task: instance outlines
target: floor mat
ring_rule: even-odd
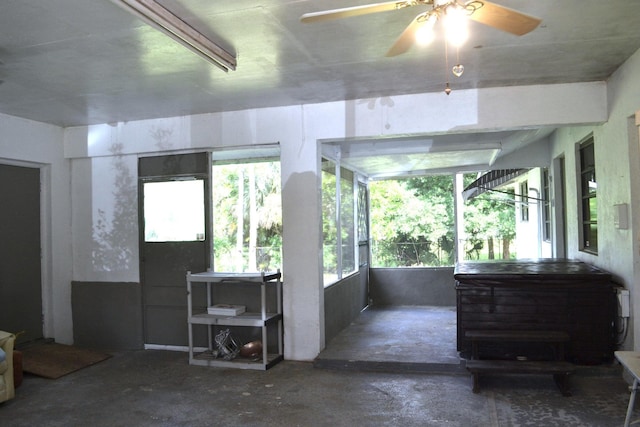
[[[108,359],[111,355],[106,354],[91,350],[55,343],[46,343],[26,348],[23,351],[23,371],[46,378],[55,379],[102,361]]]

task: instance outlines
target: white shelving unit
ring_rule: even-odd
[[[189,352],[189,363],[193,365],[227,367],[246,369],[264,370],[268,369],[283,359],[282,292],[281,272],[277,271],[273,273],[228,273],[212,272],[194,273],[188,272],[186,277],[187,283]],[[212,315],[207,313],[206,306],[202,312],[194,313],[192,297],[193,286],[202,285],[206,287],[207,304],[211,306],[215,303],[227,303],[223,301],[213,301],[212,286],[223,284],[248,284],[260,287],[261,307],[261,312],[247,312],[233,316]],[[262,331],[262,341],[263,347],[262,356],[258,361],[240,357],[228,361],[214,356],[215,345],[212,326],[222,326],[245,327],[259,327]],[[193,325],[208,325],[208,348],[203,351],[194,350],[193,333]],[[268,327],[277,326],[277,353],[268,353]],[[267,312],[267,289],[271,286],[275,286],[276,312]]]

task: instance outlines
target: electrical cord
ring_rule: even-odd
[[[617,328],[616,333],[617,337],[623,336],[621,337],[623,338],[619,339],[616,343],[616,347],[618,347],[622,345],[625,341],[627,337],[628,333],[628,318],[624,317],[618,316],[618,320],[616,322]],[[622,325],[622,328],[619,327]]]

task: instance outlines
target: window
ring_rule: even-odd
[[[358,265],[361,267],[365,266],[369,264],[369,228],[368,217],[369,213],[368,204],[368,191],[367,184],[363,182],[358,182],[357,189],[357,218],[358,240],[358,253],[359,261]]]
[[[355,249],[356,229],[355,224],[356,222],[355,215],[354,173],[344,168],[340,168],[340,210],[339,208],[340,232],[339,237],[342,277],[355,271]]]
[[[586,252],[597,253],[597,186],[595,166],[594,143],[593,135],[579,145],[580,168],[580,178],[581,202],[580,209],[582,229],[581,238],[581,249]]]
[[[216,160],[216,156],[223,158],[227,157],[229,153],[214,153],[212,176],[214,271],[225,272],[243,272],[274,271],[282,267],[282,228],[280,184],[281,180],[279,159],[273,157],[267,158],[235,160]]]
[[[543,240],[548,242],[551,241],[550,200],[550,178],[548,169],[544,168],[542,172],[542,199],[543,207],[542,211],[543,235]]]
[[[337,235],[338,224],[337,219],[336,176],[336,167],[335,163],[329,160],[323,159],[321,179],[322,185],[322,222],[323,244],[323,273],[325,286],[338,280]]]
[[[357,211],[358,237],[359,244],[368,243],[369,237],[368,210],[368,194],[367,185],[362,182],[358,182],[358,192],[357,196],[358,200]]]
[[[528,183],[529,182],[525,181],[520,183],[520,189],[521,211],[521,222],[525,222],[529,221],[529,202],[528,195],[529,191],[528,187]]]
[[[432,267],[453,265],[455,253],[455,239],[453,175],[432,175],[407,179],[374,181],[369,183],[370,199],[372,254],[372,267]]]
[[[337,281],[356,270],[356,213],[355,173],[339,166],[331,160],[322,159],[322,215],[323,237],[323,273],[325,286]]]
[[[145,242],[168,242],[191,241],[203,241],[205,237],[204,181],[195,179],[185,180],[154,182],[144,182],[144,236]]]

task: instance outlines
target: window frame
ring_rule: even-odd
[[[520,199],[521,202],[520,217],[521,222],[529,222],[529,197],[528,199],[529,187],[528,182],[529,181],[525,180],[519,183]]]
[[[595,141],[592,133],[587,137],[577,144],[577,151],[576,162],[578,173],[577,192],[579,196],[578,204],[579,222],[580,220],[579,245],[580,251],[596,255],[598,254],[597,203],[597,181],[596,174]],[[593,164],[585,164],[591,160]]]
[[[221,255],[216,249],[217,239],[221,236],[216,233],[220,213],[216,211],[215,203],[216,199],[215,194],[220,187],[220,182],[213,182],[209,193],[210,215],[209,221],[211,225],[211,245],[210,268],[216,272],[254,272],[283,270],[282,241],[280,245],[266,250],[264,254],[259,254],[258,247],[251,247],[252,237],[250,231],[242,237],[246,241],[246,254],[244,242],[242,253],[222,260]],[[282,198],[280,149],[279,144],[265,144],[261,145],[241,146],[230,148],[226,147],[212,151],[209,166],[210,180],[215,181],[214,168],[227,166],[244,167],[266,163],[277,164],[278,171],[277,179],[273,181],[277,187],[276,193]],[[243,227],[247,226],[251,221],[250,213],[252,209],[250,205],[243,203]],[[282,208],[280,204],[280,226],[282,222]],[[258,175],[254,175],[256,183],[258,183]],[[235,265],[230,264],[232,258]],[[256,244],[259,239],[256,235]],[[252,191],[247,188],[247,192]]]
[[[543,241],[547,242],[551,242],[551,213],[550,190],[550,182],[551,180],[548,168],[542,168],[542,205],[542,237]]]
[[[333,199],[331,212],[326,211],[325,200],[322,201],[322,216],[323,226],[328,214],[331,215],[332,224],[335,228],[335,242],[327,242],[323,231],[323,259],[322,263],[324,287],[327,287],[357,272],[359,264],[358,219],[358,173],[340,165],[339,161],[323,156],[321,160],[321,175],[329,174],[335,177],[335,184],[331,195],[327,200]],[[335,263],[329,266],[325,251],[331,245],[333,245]],[[344,231],[345,225],[351,229],[346,234],[351,237],[348,241],[344,241]],[[349,199],[350,211],[344,212],[345,197]],[[325,196],[325,186],[321,184],[321,192],[324,199]],[[327,273],[327,266],[335,268],[335,272]],[[347,254],[351,254],[352,259],[344,260]],[[345,192],[345,183],[349,191]]]
[[[428,240],[428,223],[423,223],[427,229],[419,236],[424,240],[418,241],[410,241],[381,238],[375,224],[376,218],[380,218],[380,213],[385,212],[382,216],[386,216],[387,211],[375,206],[377,202],[371,202],[370,207],[371,228],[370,233],[371,246],[370,251],[372,268],[431,268],[454,267],[456,257],[456,202],[455,191],[456,174],[446,173],[444,174],[431,174],[371,180],[369,189],[372,194],[380,191],[379,184],[396,181],[403,182],[415,179],[445,178],[450,181],[450,193],[446,193],[449,199],[443,201],[437,206],[432,206],[432,208],[444,210],[450,223],[451,236],[447,236],[447,233],[438,236],[438,240]],[[407,198],[401,198],[408,211],[418,212],[417,210],[408,208],[417,206],[412,204],[412,200],[421,200],[413,194],[406,194]],[[421,254],[436,253],[429,250],[430,245],[434,247],[440,256],[432,258],[437,262],[429,263]],[[379,254],[389,254],[394,251],[380,248],[389,244],[398,246],[395,260],[388,256],[384,257]],[[410,248],[407,252],[414,252],[416,256],[413,263],[404,263],[408,260],[403,255],[402,247]],[[402,220],[408,223],[413,220],[418,224],[423,224],[420,219],[411,218],[412,215],[420,218],[420,214],[409,214],[405,217],[401,215]],[[450,242],[451,248],[447,251],[441,242]],[[449,203],[453,210],[448,212],[446,207]],[[374,196],[369,198],[379,200],[379,196]],[[398,229],[405,227],[398,225]],[[402,194],[400,190],[396,195]]]

